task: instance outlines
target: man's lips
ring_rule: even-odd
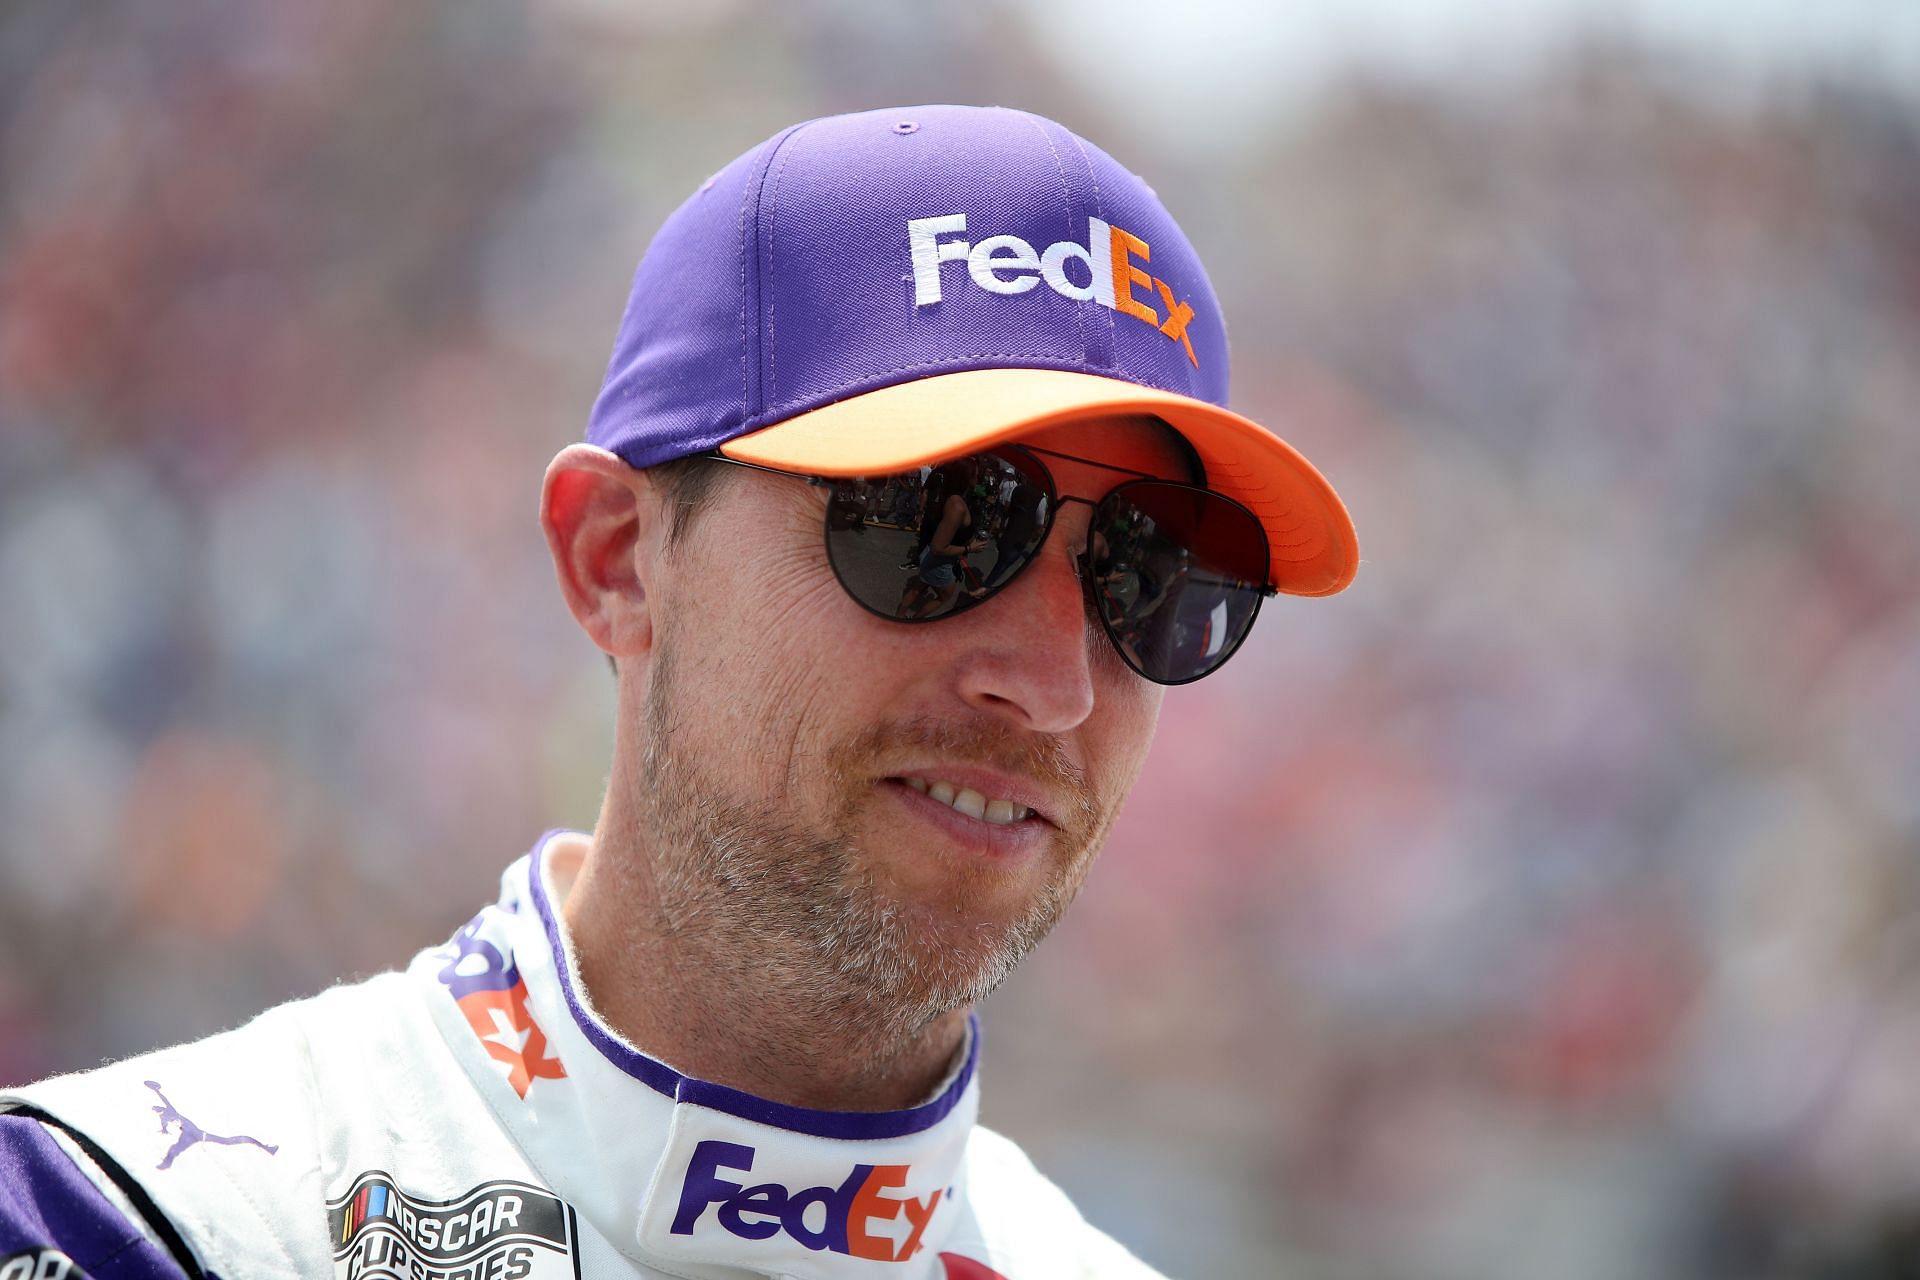
[[[1057,817],[1064,807],[1057,796],[1032,779],[974,766],[932,764],[898,770],[889,778],[969,818],[997,826],[1009,826],[1030,822],[1058,825]]]
[[[892,837],[924,850],[924,831],[941,832],[957,849],[974,856],[984,857],[992,864],[1010,867],[1024,866],[1049,854],[1061,833],[1035,813],[1022,820],[998,824],[970,816],[910,785],[904,778],[892,777],[880,781],[878,788],[901,806],[900,819],[908,825],[890,829]]]
[[[1033,812],[1027,807],[1002,798],[989,798],[970,788],[957,788],[944,781],[931,781],[917,777],[908,777],[901,780],[908,786],[968,817],[995,825],[1007,825],[1026,820]]]

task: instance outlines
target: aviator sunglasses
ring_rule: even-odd
[[[1062,504],[1075,501],[1094,508],[1086,548],[1074,561],[1090,606],[1123,662],[1146,679],[1166,686],[1190,683],[1219,669],[1247,637],[1268,587],[1269,547],[1264,527],[1246,507],[1212,490],[1033,446],[1002,445],[946,462],[879,478],[841,479],[807,476],[709,453],[714,461],[797,478],[830,490],[824,533],[828,559],[845,593],[872,614],[904,623],[934,622],[965,613],[997,595],[1037,559]],[[1097,501],[1059,493],[1044,456],[1134,476]]]

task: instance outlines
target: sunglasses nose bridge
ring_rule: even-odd
[[[1073,564],[1076,574],[1080,573],[1081,563],[1085,556],[1093,525],[1093,513],[1097,513],[1099,503],[1094,500],[1070,494],[1056,495],[1056,512],[1048,530],[1048,541],[1051,542],[1061,525],[1060,517],[1069,504],[1078,504],[1089,509],[1089,521],[1084,534],[1078,541],[1078,545],[1067,549],[1068,557]]]
[[[1050,521],[1044,539],[1020,570],[995,593],[1001,627],[1011,627],[1023,637],[1014,647],[1035,657],[1060,680],[1075,672],[1082,681],[1090,681],[1096,648],[1107,643],[1097,612],[1094,572],[1083,541],[1073,547],[1060,542],[1060,521]]]
[[[1094,540],[1101,502],[1081,496],[1062,494],[1057,497],[1057,506],[1062,509],[1068,504],[1076,503],[1089,508],[1087,525],[1075,535],[1074,544],[1059,548],[1079,587],[1086,638],[1092,643],[1106,643],[1107,626],[1100,614],[1097,590],[1098,569],[1094,562]],[[1060,529],[1057,517],[1048,530],[1049,543]]]

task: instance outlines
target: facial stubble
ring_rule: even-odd
[[[637,801],[648,831],[661,925],[736,988],[828,1020],[876,1052],[909,1041],[939,1017],[983,1000],[1051,930],[1079,890],[1112,818],[1089,796],[1086,779],[1052,740],[1020,740],[990,725],[954,725],[923,721],[885,723],[797,764],[824,779],[834,812],[817,827],[801,821],[785,801],[741,793],[686,744],[675,696],[673,640],[663,634],[649,682]],[[1056,817],[1046,879],[1015,919],[1002,921],[974,908],[1001,885],[992,867],[952,866],[942,903],[908,902],[892,895],[857,841],[859,811],[883,776],[884,762],[909,752],[992,766],[1033,778],[1072,803]]]

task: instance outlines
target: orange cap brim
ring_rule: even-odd
[[[833,477],[886,475],[940,462],[1050,426],[1115,414],[1149,414],[1167,421],[1187,439],[1204,463],[1209,487],[1242,503],[1258,517],[1267,532],[1271,554],[1271,584],[1278,592],[1319,597],[1344,590],[1358,570],[1357,538],[1345,505],[1322,474],[1289,444],[1251,420],[1207,402],[1131,382],[1071,371],[1014,368],[970,370],[899,383],[824,406],[722,444],[719,451],[730,458],[788,471]]]

